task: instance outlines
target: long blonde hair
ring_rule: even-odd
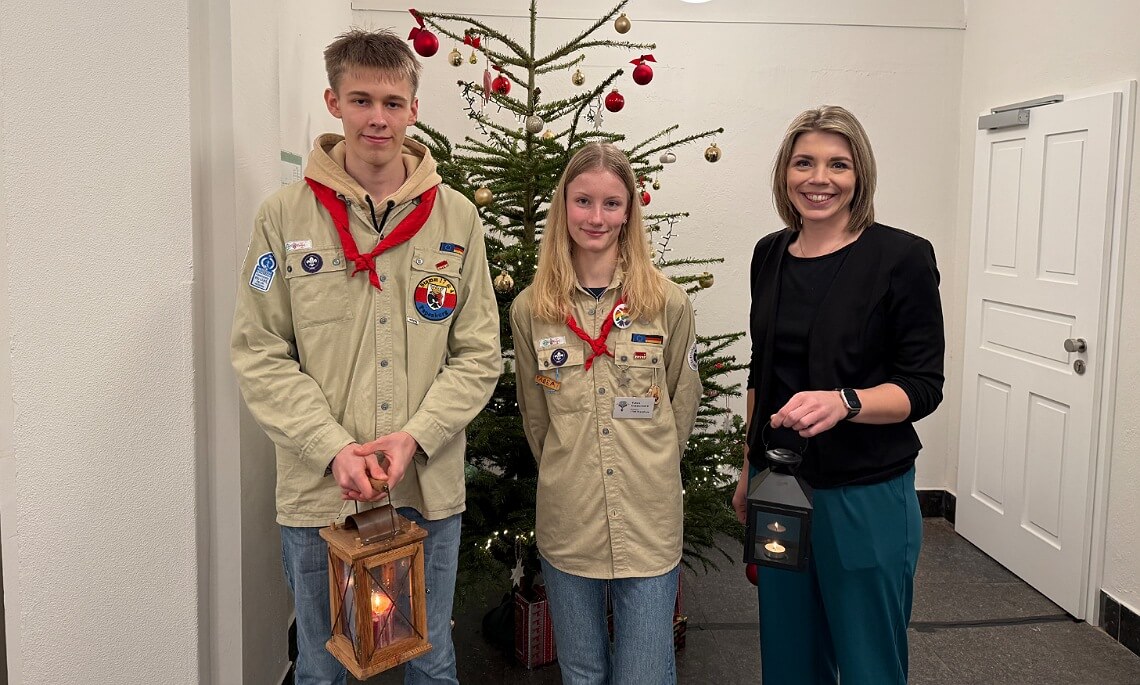
[[[620,232],[618,265],[623,271],[622,293],[633,318],[653,316],[663,310],[666,301],[665,278],[652,262],[633,170],[626,155],[611,143],[592,142],[579,149],[570,160],[560,179],[552,197],[539,249],[537,269],[532,283],[534,316],[544,321],[562,321],[571,311],[571,297],[577,282],[572,260],[574,246],[569,233],[566,206],[566,191],[568,184],[583,173],[596,170],[609,171],[622,181],[628,195],[628,217]]]
[[[874,222],[874,199],[877,177],[876,163],[869,139],[861,124],[851,112],[840,106],[826,105],[804,111],[795,118],[788,127],[773,166],[772,183],[774,205],[779,215],[786,225],[796,230],[801,229],[801,218],[790,198],[787,188],[788,167],[795,142],[801,134],[814,131],[821,131],[839,134],[846,139],[852,151],[856,184],[850,207],[850,218],[847,230],[853,232],[862,231]]]

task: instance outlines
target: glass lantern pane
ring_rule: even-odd
[[[373,584],[370,589],[372,620],[373,649],[377,650],[388,646],[402,639],[413,636],[412,619],[410,564],[411,558],[403,557],[368,570]]]
[[[337,591],[340,598],[340,609],[334,623],[333,634],[343,634],[357,647],[355,634],[355,583],[352,573],[352,565],[341,559],[336,559],[335,563]]]
[[[801,521],[798,517],[773,512],[760,510],[755,513],[755,536],[757,540],[763,539],[782,542],[789,541],[794,544],[798,544],[801,532]]]

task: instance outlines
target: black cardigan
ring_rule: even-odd
[[[921,445],[912,423],[932,413],[942,400],[945,343],[942,312],[938,290],[939,277],[932,245],[925,239],[902,230],[876,223],[864,230],[850,250],[816,313],[808,338],[808,390],[829,390],[842,387],[867,388],[886,382],[897,384],[910,399],[911,413],[902,423],[882,425],[859,424],[845,421],[810,440],[801,473],[814,488],[880,482],[905,472],[914,462]],[[787,228],[762,238],[755,247],[751,270],[752,295],[751,316],[752,357],[747,387],[756,391],[754,415],[749,436],[750,462],[760,470],[766,467],[760,428],[776,410],[773,388],[772,361],[776,308],[784,256],[796,232]]]

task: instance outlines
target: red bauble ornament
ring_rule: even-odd
[[[613,89],[605,98],[605,108],[611,112],[618,112],[624,107],[625,101],[624,97],[619,93],[617,89]]]
[[[645,62],[656,62],[652,55],[644,55],[631,61],[635,66],[632,76],[636,84],[643,85],[649,84],[653,77],[653,69]]]
[[[425,58],[433,56],[439,50],[439,42],[437,37],[433,34],[425,29],[419,28],[413,28],[408,39],[413,40],[413,47],[417,54]]]
[[[753,563],[746,564],[746,576],[750,583],[755,586],[758,585],[758,566]]]
[[[499,75],[491,82],[491,88],[494,93],[506,96],[511,91],[511,84],[509,79],[503,75]]]
[[[644,206],[649,205],[651,201],[651,196],[649,192],[643,190],[641,193],[641,204]]]

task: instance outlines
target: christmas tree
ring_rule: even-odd
[[[508,575],[525,589],[538,566],[534,540],[536,465],[525,438],[516,400],[508,312],[514,297],[533,278],[548,203],[566,163],[578,148],[590,141],[610,141],[626,152],[640,181],[643,205],[652,201],[646,186],[660,188],[654,176],[678,159],[673,150],[688,143],[710,139],[722,128],[673,138],[678,126],[668,126],[632,146],[623,135],[602,130],[603,113],[621,111],[625,99],[612,85],[625,72],[619,68],[599,83],[562,99],[546,101],[538,80],[559,75],[581,88],[586,80],[578,68],[586,59],[586,52],[601,49],[635,52],[633,80],[643,86],[653,79],[651,45],[595,36],[600,30],[629,31],[630,21],[621,11],[629,1],[624,0],[568,41],[543,56],[536,53],[537,0],[530,0],[528,46],[474,17],[410,10],[417,24],[410,36],[419,55],[429,57],[437,52],[440,42],[432,30],[457,42],[447,58],[453,66],[483,62],[482,82],[457,81],[475,132],[456,144],[422,121],[416,138],[429,147],[445,183],[467,195],[478,207],[488,231],[487,249],[500,309],[506,369],[487,407],[468,428],[467,496],[457,589],[458,600],[504,590]],[[743,336],[743,332],[699,336],[699,369],[706,392],[681,465],[684,496],[684,564],[706,568],[729,555],[717,547],[718,535],[743,536],[729,503],[743,449],[743,421],[724,404],[726,397],[740,395],[739,384],[728,384],[726,374],[745,368],[724,350]],[[681,213],[645,214],[657,265],[691,294],[714,285],[712,273],[692,271],[722,259],[671,256],[675,227],[689,214]],[[722,154],[715,142],[704,151],[707,162],[716,162]],[[470,59],[457,49],[460,43],[472,49]]]

